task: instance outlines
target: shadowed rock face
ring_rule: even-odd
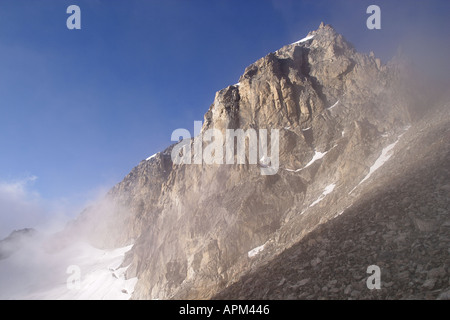
[[[73,231],[82,226],[88,226],[86,234],[96,245],[113,247],[135,242],[123,264],[129,266],[128,277],[137,276],[139,280],[133,295],[134,299],[209,298],[240,278],[243,274],[296,243],[320,224],[328,221],[358,198],[362,185],[349,194],[368,173],[384,147],[395,142],[410,121],[409,104],[412,98],[399,93],[399,72],[395,65],[384,65],[372,55],[359,54],[347,41],[330,26],[321,24],[318,30],[309,33],[307,40],[288,45],[270,54],[246,68],[237,85],[230,86],[216,93],[214,101],[205,115],[202,131],[217,129],[278,129],[280,133],[280,167],[276,175],[261,175],[260,165],[241,164],[237,165],[174,165],[171,160],[172,146],[147,161],[143,161],[109,192],[107,199],[114,204],[111,208],[101,204],[88,209],[72,224]],[[248,251],[263,245],[264,249],[254,257],[249,258]]]
[[[378,176],[363,188],[358,195],[331,220],[319,226],[285,251],[273,246],[274,253],[257,267],[249,270],[243,277],[216,295],[215,299],[450,299],[449,270],[450,221],[449,217],[450,205],[448,196],[450,189],[450,103],[435,113],[425,117],[415,124],[402,136],[390,161],[381,168]],[[368,290],[366,283],[368,277],[367,266],[376,265],[380,267],[381,290]],[[340,201],[349,201],[342,194]],[[292,228],[299,231],[299,225]],[[289,234],[293,231],[283,231]]]

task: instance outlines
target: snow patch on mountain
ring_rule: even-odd
[[[309,35],[311,36],[308,36],[300,40],[293,43],[291,44],[299,44],[305,42],[314,38],[314,35]]]
[[[130,299],[138,278],[126,279],[125,275],[128,267],[121,266],[126,252],[131,249],[132,245],[112,250],[101,250],[83,242],[78,242],[58,251],[50,251],[45,247],[45,243],[32,243],[7,259],[0,261],[0,273],[8,276],[1,279],[0,298],[14,299],[53,300],[57,299],[72,300],[78,299],[93,300],[126,300]]]
[[[396,145],[405,132],[411,127],[409,126],[408,126],[404,128],[404,132],[398,136],[397,140],[394,143],[390,144],[384,148],[383,149],[380,155],[375,161],[371,167],[370,166],[369,173],[348,193],[350,194],[360,185],[365,181],[369,179],[373,173],[381,167],[389,160],[393,153],[393,150]]]
[[[262,245],[257,247],[253,249],[248,252],[248,257],[251,258],[255,256],[264,250],[265,246],[265,244]]]
[[[323,200],[326,196],[327,195],[333,191],[336,185],[336,184],[333,183],[325,187],[322,194],[320,195],[318,199],[313,202],[309,207],[311,207],[317,204]]]
[[[329,110],[333,109],[335,107],[339,104],[339,100],[337,100],[337,102],[327,109]]]

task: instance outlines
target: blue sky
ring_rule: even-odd
[[[369,1],[359,0],[331,1],[257,0],[177,1],[111,0],[107,1],[0,0],[0,187],[21,186],[26,201],[45,203],[64,203],[81,206],[99,190],[112,187],[143,159],[169,145],[172,131],[177,128],[193,129],[193,120],[202,120],[217,91],[236,82],[247,66],[266,54],[303,37],[323,21],[331,24],[361,51],[373,51],[386,62],[395,52],[400,43],[420,62],[426,57],[426,65],[442,76],[449,71],[448,64],[437,66],[436,61],[445,61],[448,55],[449,1]],[[382,30],[366,29],[366,7],[374,3],[381,7]],[[67,30],[66,25],[66,7],[75,3],[81,7],[81,30]],[[0,194],[0,220],[9,213]]]

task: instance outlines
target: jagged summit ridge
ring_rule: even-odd
[[[218,92],[213,103],[205,116],[204,130],[212,127],[220,129],[231,128],[255,128],[267,126],[282,128],[289,126],[294,129],[313,127],[317,117],[328,116],[325,111],[336,105],[337,101],[345,112],[363,113],[362,118],[368,112],[377,112],[377,110],[367,110],[372,105],[376,104],[375,100],[391,100],[391,97],[384,98],[374,95],[387,85],[389,72],[387,67],[382,65],[380,60],[372,56],[361,54],[329,25],[321,24],[318,30],[308,33],[309,41],[288,45],[260,59],[246,68],[237,85],[230,86]],[[406,113],[402,106],[382,104],[378,107],[386,108],[390,118],[401,119]],[[364,111],[352,103],[353,96],[345,96],[350,91],[354,94],[364,92],[365,97],[358,97],[367,101]],[[393,121],[385,116],[375,117],[382,131],[386,121]],[[368,86],[373,86],[377,90],[371,90]],[[398,115],[391,117],[394,112]]]

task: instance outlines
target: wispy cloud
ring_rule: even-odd
[[[38,177],[31,175],[24,178],[6,181],[0,179],[0,240],[6,237],[14,230],[26,228],[35,228],[39,231],[46,233],[51,233],[60,231],[69,220],[77,217],[86,207],[91,206],[99,202],[105,195],[111,186],[98,186],[88,191],[81,196],[81,200],[76,196],[66,198],[48,199],[42,196],[38,191]]]
[[[113,252],[96,249],[88,241],[100,241],[108,235],[100,222],[120,208],[105,198],[106,188],[98,188],[90,192],[91,196],[88,203],[92,205],[91,212],[84,222],[76,225],[75,229],[63,229],[69,218],[68,212],[76,212],[78,207],[66,199],[52,200],[44,199],[36,190],[37,177],[30,176],[23,179],[14,181],[0,181],[0,239],[5,237],[13,230],[28,227],[35,227],[39,232],[31,236],[11,239],[0,246],[0,252],[10,253],[0,260],[0,299],[49,299],[62,298],[66,299],[85,298],[97,299],[102,298],[126,299],[130,296],[136,280],[128,281],[124,278],[125,269],[119,267],[123,260],[123,254],[129,247]],[[80,268],[80,273],[82,290],[71,290],[65,285],[68,278],[67,268],[72,265]]]
[[[14,181],[0,181],[0,239],[6,236],[15,229],[19,229],[27,227],[33,227],[41,223],[46,214],[43,201],[39,193],[33,190],[33,185],[38,178],[35,176],[27,176],[29,177]]]

